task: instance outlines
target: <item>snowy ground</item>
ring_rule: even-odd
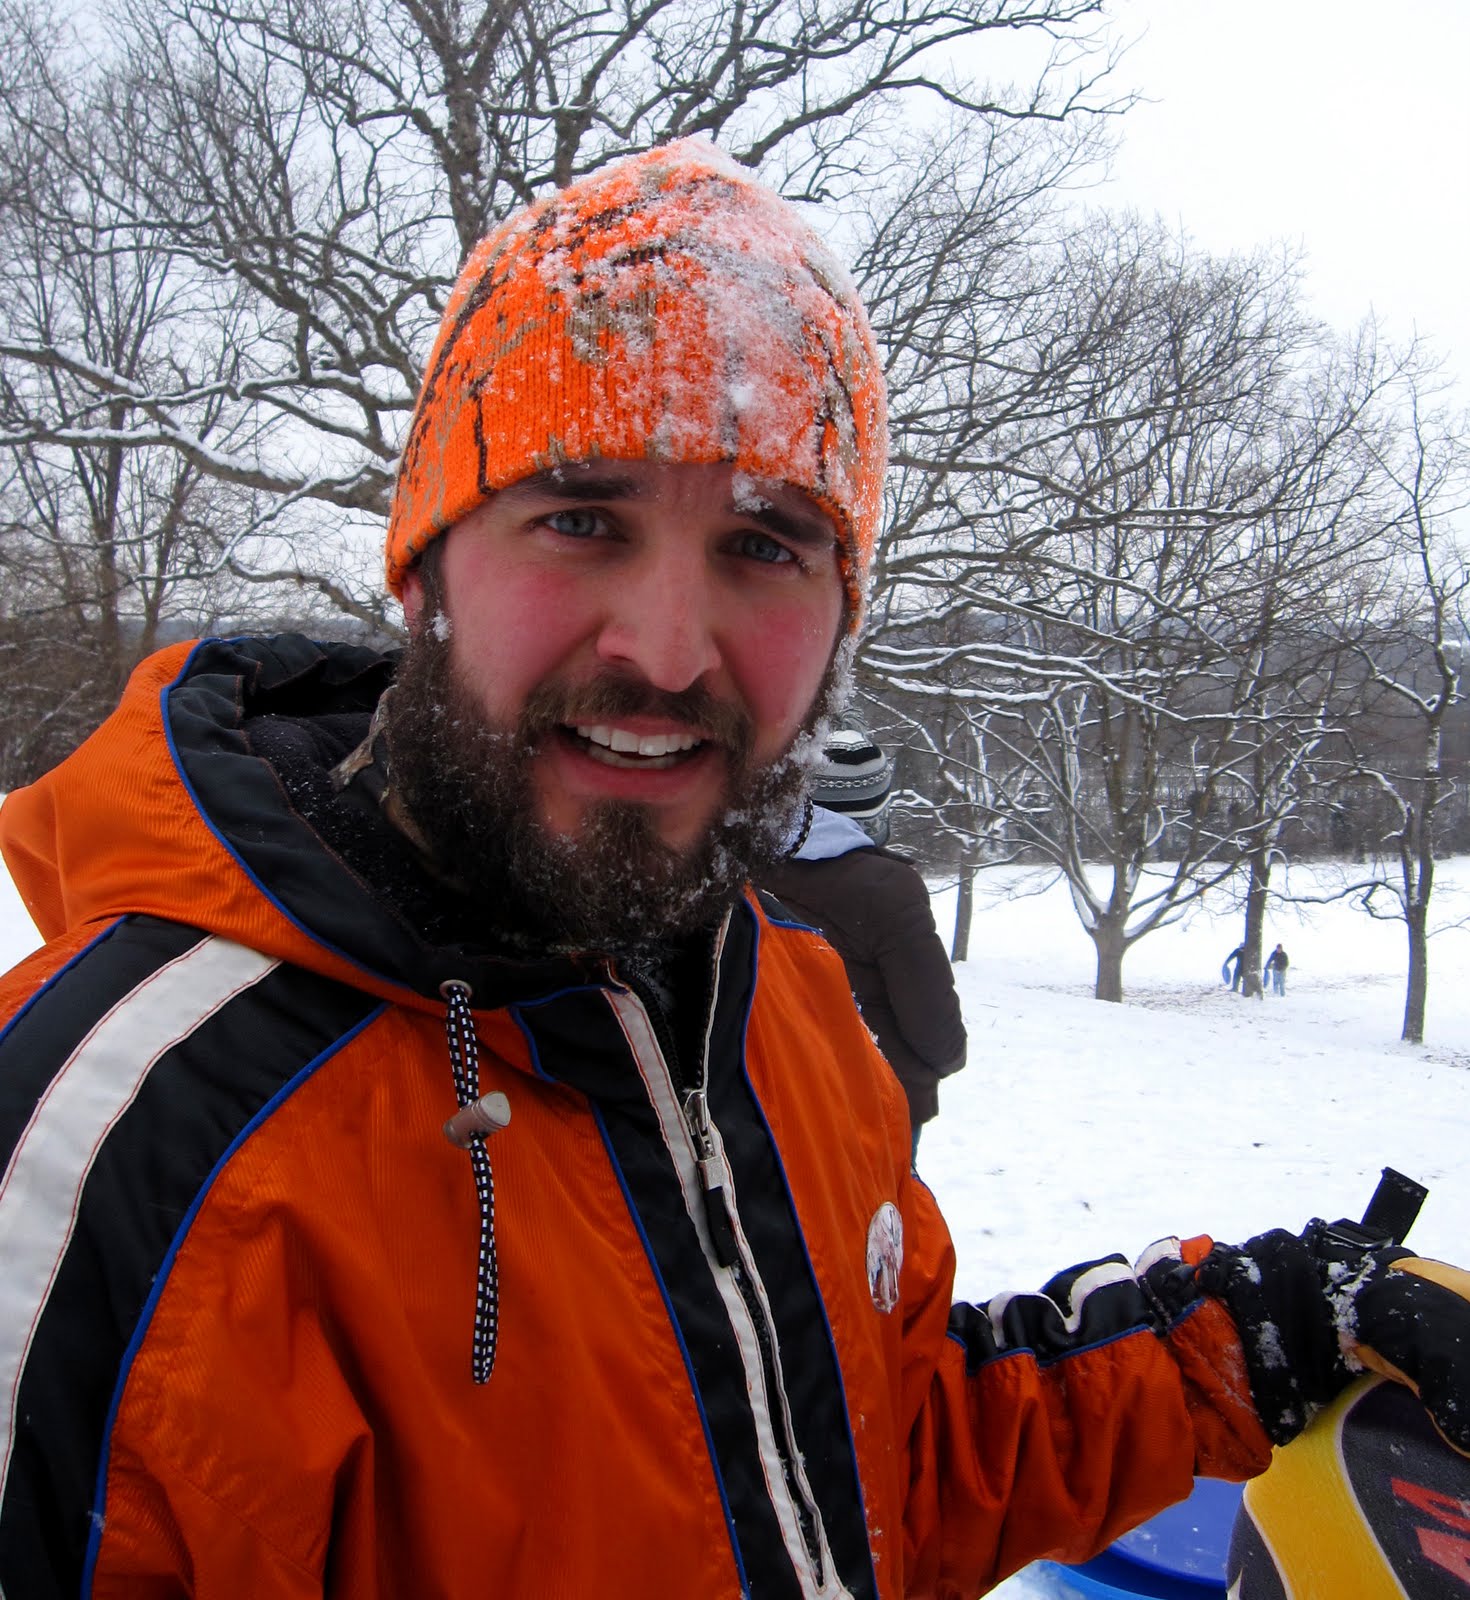
[[[970,959],[956,970],[972,1039],[968,1070],[941,1086],[941,1117],[924,1134],[919,1168],[940,1198],[958,1243],[962,1294],[984,1294],[1038,1277],[1098,1251],[1139,1248],[1161,1234],[1202,1231],[1228,1238],[1317,1215],[1359,1214],[1386,1163],[1417,1177],[1432,1190],[1412,1239],[1425,1252],[1470,1258],[1470,926],[1448,929],[1432,940],[1426,1046],[1400,1043],[1406,954],[1402,925],[1374,922],[1348,904],[1275,912],[1267,921],[1267,947],[1281,940],[1291,957],[1287,998],[1245,1001],[1220,984],[1220,963],[1240,938],[1240,913],[1223,901],[1137,943],[1124,962],[1125,1005],[1092,1000],[1093,953],[1060,887],[1026,898],[1002,898],[1003,877],[975,913]],[[1470,858],[1441,864],[1441,922],[1470,911]],[[940,891],[935,906],[942,933],[952,925],[953,896]],[[1307,873],[1298,868],[1292,886],[1306,893]]]
[[[1267,922],[1267,949],[1280,939],[1292,960],[1285,1000],[1244,1001],[1220,984],[1220,963],[1240,939],[1240,914],[1225,900],[1139,942],[1124,961],[1125,1005],[1092,1000],[1093,951],[1060,887],[1029,898],[1004,898],[1020,877],[1007,872],[976,910],[969,961],[956,968],[970,1032],[969,1067],[941,1087],[941,1116],[924,1134],[919,1167],[943,1206],[957,1243],[960,1295],[983,1298],[1003,1287],[1035,1287],[1061,1266],[1119,1249],[1131,1257],[1156,1237],[1203,1232],[1231,1241],[1275,1225],[1298,1227],[1312,1216],[1359,1216],[1385,1164],[1428,1184],[1430,1194],[1409,1242],[1422,1251],[1461,1263],[1470,1254],[1470,927],[1450,928],[1431,941],[1426,1047],[1400,1044],[1406,951],[1402,925],[1375,923],[1347,905],[1275,912]],[[1470,858],[1441,865],[1441,923],[1470,912]],[[1053,1593],[1039,1577],[1024,1573],[994,1592],[1011,1600]],[[953,894],[935,894],[941,933],[953,926]],[[1310,893],[1308,872],[1295,870],[1293,889]]]
[[[1031,1287],[1075,1261],[1121,1249],[1131,1257],[1160,1235],[1204,1232],[1234,1240],[1277,1224],[1298,1227],[1311,1215],[1358,1216],[1386,1163],[1428,1184],[1431,1194],[1410,1242],[1428,1254],[1470,1262],[1470,928],[1451,928],[1432,942],[1427,1047],[1400,1044],[1405,954],[1403,930],[1342,905],[1271,916],[1266,943],[1284,942],[1292,961],[1286,1000],[1244,1001],[1220,985],[1220,963],[1240,937],[1240,913],[1223,898],[1137,945],[1124,963],[1126,1004],[1111,1007],[1091,1000],[1092,951],[1059,887],[1014,899],[1020,874],[990,873],[973,924],[972,959],[957,969],[971,1037],[969,1067],[942,1087],[941,1117],[925,1131],[919,1168],[940,1199],[957,1242],[961,1295],[979,1299],[1006,1287]],[[37,940],[7,880],[0,876],[0,968],[20,958]],[[1441,922],[1470,912],[1470,858],[1440,867]],[[1013,1600],[1050,1593],[1040,1578],[1025,1573],[995,1592]],[[953,893],[938,890],[935,907],[943,934],[953,923]],[[1297,868],[1291,886],[1305,893],[1310,875]]]

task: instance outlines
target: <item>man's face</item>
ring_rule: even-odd
[[[504,830],[509,808],[541,856],[577,865],[575,884],[536,868],[538,894],[586,899],[594,878],[633,898],[651,878],[739,870],[723,837],[734,811],[771,810],[755,824],[785,826],[799,781],[782,760],[809,719],[831,665],[845,603],[834,527],[824,512],[800,490],[746,479],[729,467],[597,461],[538,475],[503,490],[444,536],[432,593],[416,571],[403,589],[412,640],[402,682],[415,706],[390,732],[395,774],[409,764],[408,803],[437,848],[444,779],[425,766],[461,763],[465,739],[485,745],[472,764],[495,769],[479,803]],[[455,828],[456,855],[469,854],[463,829]],[[439,723],[430,746],[425,717]],[[737,826],[735,848],[751,844]]]

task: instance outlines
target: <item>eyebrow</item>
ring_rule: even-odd
[[[767,502],[756,509],[742,509],[739,513],[802,548],[816,550],[836,546],[838,535],[834,525],[825,513],[815,510],[811,513],[795,512]]]
[[[503,497],[523,496],[527,497],[548,496],[577,502],[616,499],[646,499],[646,492],[632,477],[594,471],[574,471],[567,468],[549,468],[517,481],[498,492]]]
[[[650,498],[649,485],[638,479],[608,470],[550,468],[526,477],[500,491],[500,495],[533,497],[546,496],[575,503],[591,503],[623,500],[644,501]],[[761,494],[759,506],[729,506],[730,512],[748,519],[803,548],[818,549],[837,544],[838,533],[829,516],[814,505],[810,512],[774,504]]]

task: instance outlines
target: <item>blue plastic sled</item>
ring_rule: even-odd
[[[1232,1530],[1241,1499],[1242,1485],[1198,1478],[1192,1495],[1126,1534],[1090,1562],[1074,1567],[1043,1563],[1059,1596],[1090,1600],[1220,1600],[1226,1595],[1226,1565]]]

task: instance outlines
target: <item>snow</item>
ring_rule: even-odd
[[[968,960],[955,970],[971,1037],[968,1067],[941,1085],[941,1116],[924,1131],[918,1167],[940,1201],[956,1240],[959,1295],[983,1300],[1001,1290],[1034,1288],[1071,1263],[1121,1251],[1132,1260],[1160,1236],[1203,1233],[1234,1241],[1276,1225],[1298,1229],[1313,1215],[1358,1217],[1386,1164],[1428,1185],[1430,1193],[1409,1242],[1424,1253],[1463,1263],[1470,1254],[1470,1168],[1464,1160],[1470,1117],[1470,927],[1450,927],[1431,941],[1426,1047],[1400,1043],[1407,942],[1401,924],[1374,921],[1350,905],[1272,909],[1264,948],[1283,942],[1291,960],[1285,999],[1243,1000],[1220,983],[1220,964],[1239,941],[1243,918],[1224,893],[1180,923],[1143,938],[1124,961],[1124,1005],[1092,1000],[1093,952],[1059,883],[1026,898],[1006,899],[1003,892],[1045,881],[1005,868],[982,877]],[[1441,924],[1470,911],[1470,858],[1440,864],[1435,894]],[[1027,1572],[992,1592],[1009,1600],[1055,1593],[1040,1576]],[[935,915],[946,938],[953,924],[954,891],[938,890]],[[1308,894],[1322,875],[1297,866],[1290,887]]]
[[[1360,1213],[1385,1163],[1431,1186],[1414,1244],[1463,1257],[1470,1187],[1463,1155],[1470,1110],[1470,928],[1451,928],[1432,941],[1426,1047],[1400,1044],[1405,954],[1403,929],[1341,904],[1275,914],[1267,925],[1267,948],[1281,939],[1291,958],[1286,999],[1244,1000],[1220,983],[1220,963],[1239,941],[1240,915],[1227,896],[1137,943],[1124,962],[1125,1005],[1092,1000],[1093,954],[1059,883],[1029,897],[1005,900],[995,890],[1028,881],[1009,868],[981,881],[968,961],[955,969],[971,1038],[969,1068],[941,1086],[941,1117],[924,1132],[919,1168],[943,1204],[959,1249],[962,1294],[982,1297],[1000,1287],[1030,1287],[1068,1263],[1119,1249],[1132,1256],[1158,1236],[1206,1230],[1227,1239],[1271,1226]],[[1437,897],[1444,912],[1470,897],[1470,858],[1441,864]],[[939,890],[935,915],[946,937],[953,920],[953,893]],[[1298,868],[1292,886],[1307,891],[1308,875]]]
[[[1107,1005],[1091,999],[1092,953],[1060,884],[1016,899],[1007,894],[1036,883],[1013,868],[983,875],[967,962],[955,969],[970,1032],[969,1066],[941,1086],[941,1115],[924,1133],[918,1167],[944,1207],[959,1253],[958,1293],[971,1299],[1033,1288],[1065,1266],[1120,1250],[1132,1260],[1163,1235],[1202,1232],[1235,1241],[1267,1228],[1360,1214],[1385,1164],[1427,1184],[1431,1193],[1410,1242],[1425,1253],[1463,1262],[1470,1254],[1470,985],[1470,926],[1452,927],[1431,942],[1427,1046],[1400,1044],[1405,956],[1403,929],[1339,903],[1301,914],[1275,907],[1266,930],[1266,948],[1281,940],[1292,958],[1286,999],[1243,1000],[1220,984],[1220,964],[1240,940],[1240,912],[1225,894],[1137,944],[1124,963],[1125,1004]],[[0,873],[0,962],[8,965],[34,948],[37,938],[9,880]],[[1470,909],[1470,857],[1442,863],[1435,892],[1443,923]],[[1052,1594],[1041,1575],[1026,1572],[993,1592],[1011,1600]],[[952,927],[954,892],[940,887],[934,897],[941,933]],[[1306,893],[1316,875],[1298,866],[1291,887]]]

